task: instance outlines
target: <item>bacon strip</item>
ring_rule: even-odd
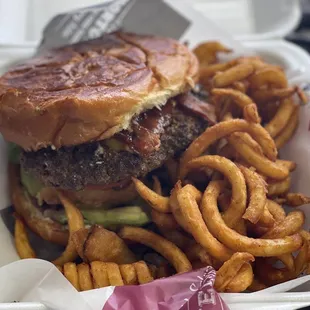
[[[206,102],[200,100],[197,97],[190,93],[186,93],[186,94],[179,95],[177,98],[177,102],[182,106],[196,115],[199,116],[208,121],[209,125],[214,125],[216,122],[216,118],[214,106]]]
[[[166,126],[169,126],[171,119],[171,115],[173,107],[172,99],[160,109],[154,108],[143,113],[136,117],[132,121],[132,131],[124,130],[114,136],[114,138],[127,145],[130,150],[137,153],[142,156],[146,156],[151,153],[159,149],[160,145],[160,136],[164,131]],[[178,96],[175,99],[179,105],[196,115],[206,120],[212,125],[216,123],[215,111],[213,106],[200,100],[189,92]]]

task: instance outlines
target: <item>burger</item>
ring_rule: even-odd
[[[212,107],[198,98],[193,92],[198,76],[198,62],[194,54],[184,45],[170,38],[115,32],[90,41],[41,52],[23,63],[12,68],[0,78],[0,132],[9,143],[11,167],[18,175],[20,194],[12,197],[16,210],[24,219],[30,228],[44,238],[54,242],[66,244],[66,221],[59,211],[59,202],[54,189],[62,190],[81,209],[86,221],[91,223],[144,225],[149,220],[147,215],[140,207],[130,207],[137,196],[131,177],[143,178],[172,158],[180,155],[194,139],[202,133],[215,120]]]

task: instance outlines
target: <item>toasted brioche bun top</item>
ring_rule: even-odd
[[[16,143],[27,151],[40,149],[49,146],[56,148],[109,138],[117,132],[128,127],[133,116],[151,108],[165,104],[168,99],[191,88],[196,80],[198,72],[198,65],[196,57],[191,53],[187,47],[172,39],[152,36],[148,36],[117,32],[105,35],[98,39],[43,52],[22,64],[14,67],[0,78],[0,131],[6,140]]]

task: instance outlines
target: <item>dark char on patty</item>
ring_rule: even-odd
[[[207,126],[207,121],[193,115],[187,111],[178,107],[173,107],[171,121],[160,138],[161,142],[160,148],[156,151],[148,155],[143,157],[131,152],[125,151],[118,151],[108,148],[103,141],[90,143],[69,147],[63,147],[57,150],[53,150],[50,148],[44,149],[34,152],[23,152],[21,159],[21,165],[24,170],[40,180],[47,186],[52,186],[72,190],[79,190],[90,184],[100,184],[104,185],[116,183],[134,176],[140,178],[144,176],[151,171],[161,166],[168,159],[184,150],[192,141],[204,131]]]

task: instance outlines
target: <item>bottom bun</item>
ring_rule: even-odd
[[[20,170],[18,165],[9,165],[9,173],[10,191],[12,203],[16,212],[21,216],[31,230],[40,236],[44,239],[56,244],[67,245],[69,237],[68,229],[67,231],[64,226],[54,221],[49,218],[45,217],[36,203],[30,196],[22,186],[20,182]]]

